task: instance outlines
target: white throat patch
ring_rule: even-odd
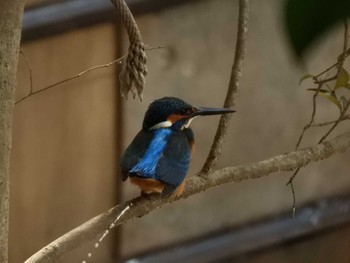
[[[198,117],[199,116],[195,116],[195,117],[188,119],[184,125],[183,125],[182,129],[187,128],[189,128],[191,123],[194,119]]]
[[[148,129],[151,130],[155,130],[161,128],[168,128],[172,126],[173,124],[172,122],[168,120],[169,121],[164,121],[159,123],[155,125]],[[181,130],[186,129],[184,128],[189,128],[191,123],[194,119],[198,117],[199,116],[195,116],[195,117],[188,119],[181,128]]]
[[[165,122],[161,122],[155,125],[150,128],[149,129],[149,130],[153,130],[161,128],[168,128],[172,126],[172,122],[170,121],[163,121]]]

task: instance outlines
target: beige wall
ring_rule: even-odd
[[[98,70],[44,92],[30,97],[16,105],[15,112],[11,174],[11,210],[10,233],[10,262],[21,262],[43,246],[66,232],[110,207],[116,203],[116,172],[117,162],[116,158],[117,146],[120,142],[116,142],[116,66]],[[21,47],[30,62],[33,72],[34,92],[49,85],[93,66],[109,62],[116,57],[116,39],[114,26],[108,24],[84,29],[26,44]],[[19,63],[17,99],[26,95],[30,89],[29,74],[22,56]],[[111,259],[113,252],[110,239],[97,252],[96,256],[105,262]],[[91,243],[74,255],[61,262],[81,262],[87,251],[94,248]]]
[[[341,28],[332,32],[316,50],[308,57],[306,68],[297,67],[284,36],[281,18],[283,5],[283,1],[252,1],[247,57],[235,113],[219,165],[221,167],[253,162],[292,150],[303,126],[310,118],[312,94],[305,90],[312,84],[307,82],[301,87],[297,86],[300,77],[309,71],[317,72],[333,63],[342,48],[342,32]],[[125,114],[132,120],[125,123],[126,142],[130,142],[132,138],[140,128],[143,115],[148,103],[159,97],[169,95],[180,97],[198,106],[221,106],[225,96],[234,53],[238,6],[238,1],[227,0],[215,1],[196,1],[174,9],[139,17],[137,21],[142,31],[145,42],[150,45],[164,45],[169,47],[165,50],[149,52],[149,72],[144,102],[132,101],[127,102]],[[291,173],[280,173],[262,179],[221,186],[187,199],[172,204],[124,226],[123,254],[127,255],[160,245],[169,244],[191,237],[291,208],[292,197],[289,187],[284,187]],[[350,151],[345,154],[336,156],[321,163],[313,164],[302,170],[295,182],[298,205],[308,200],[350,190],[349,161]],[[192,125],[197,140],[195,153],[193,157],[189,174],[193,174],[200,169],[209,150],[218,122],[218,117],[197,118]],[[321,98],[319,102],[324,109],[317,121],[337,118],[337,108]],[[314,144],[324,131],[319,129],[311,132],[303,145]],[[139,192],[133,187],[127,184],[124,198],[128,199]],[[342,125],[339,130],[349,129],[349,123]]]
[[[14,145],[12,158],[10,251],[11,262],[20,262],[50,241],[115,204],[116,184],[117,147],[128,145],[140,128],[144,112],[151,101],[162,96],[177,96],[199,106],[221,106],[224,99],[234,54],[238,1],[226,0],[202,0],[167,10],[137,17],[137,21],[146,44],[153,46],[166,45],[167,49],[148,52],[148,77],[143,102],[130,100],[124,103],[124,122],[121,127],[116,126],[116,91],[115,68],[105,68],[48,91],[31,97],[15,106]],[[317,72],[332,63],[341,49],[341,29],[335,30],[310,55],[304,68],[297,67],[285,41],[281,19],[282,2],[277,0],[252,2],[247,57],[234,117],[219,165],[221,167],[252,162],[292,150],[303,125],[308,121],[311,108],[311,94],[305,91],[310,83],[298,88],[298,78],[309,71]],[[121,248],[124,256],[191,237],[291,208],[292,196],[285,184],[291,174],[285,173],[257,180],[222,186],[170,205],[123,226],[122,243],[108,242],[95,251],[95,262],[111,262],[116,247]],[[90,67],[110,61],[115,57],[115,33],[112,25],[101,25],[26,44],[22,48],[27,55],[33,69],[34,85],[36,90]],[[296,181],[296,187],[298,204],[320,197],[350,190],[349,152],[303,169]],[[200,169],[209,150],[218,120],[217,116],[194,120],[193,127],[197,142],[189,176]],[[29,92],[29,77],[23,58],[19,65],[19,84],[17,99]],[[337,109],[320,98],[323,109],[318,121],[336,118]],[[80,262],[93,245],[93,241],[66,258],[61,262]],[[123,184],[123,200],[137,196],[140,192],[127,182]],[[307,135],[304,145],[315,143],[324,130],[318,129]],[[117,141],[116,132],[119,127],[123,130],[125,140]],[[349,129],[348,123],[342,125],[339,131]]]

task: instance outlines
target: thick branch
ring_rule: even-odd
[[[244,180],[259,178],[280,171],[290,171],[313,162],[321,160],[329,157],[336,153],[344,152],[350,145],[350,131],[333,139],[311,147],[277,156],[255,163],[226,168],[210,173],[206,179],[196,175],[189,179],[184,192],[180,199],[185,198],[215,186],[232,182],[240,182]],[[65,254],[85,242],[94,238],[108,228],[115,219],[127,206],[131,206],[120,219],[115,222],[116,226],[127,222],[132,219],[143,216],[162,206],[177,200],[170,198],[162,198],[158,196],[153,196],[149,198],[136,198],[116,206],[90,220],[62,236],[39,251],[26,261],[26,263],[52,262],[57,260]]]
[[[238,28],[234,61],[231,72],[231,75],[228,89],[224,105],[225,108],[232,108],[235,104],[235,100],[238,94],[239,82],[240,78],[242,74],[244,59],[245,59],[249,16],[249,0],[239,0],[239,9]],[[214,168],[221,153],[222,148],[229,125],[231,118],[231,114],[225,114],[221,116],[217,131],[209,154],[205,163],[202,169],[202,173],[208,173]]]
[[[9,208],[9,182],[10,152],[12,140],[12,119],[14,103],[14,97],[16,85],[17,66],[21,33],[23,12],[24,8],[24,1],[20,0],[2,0],[0,3],[0,142],[1,140],[0,149],[0,263],[6,263],[8,260],[8,230]]]

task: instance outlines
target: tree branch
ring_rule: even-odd
[[[225,108],[232,108],[235,104],[235,100],[238,94],[239,82],[242,73],[246,50],[247,36],[249,16],[249,0],[239,0],[239,10],[238,27],[234,62],[232,67],[230,80],[228,89],[224,105]],[[215,166],[221,153],[222,147],[225,139],[232,115],[233,114],[225,114],[221,116],[221,117],[212,146],[201,172],[205,174],[211,171]]]
[[[126,54],[119,58],[105,64],[94,66],[83,71],[79,73],[62,80],[61,80],[43,88],[36,91],[33,91],[32,78],[32,70],[28,62],[27,56],[26,58],[23,52],[21,54],[25,57],[26,63],[29,69],[30,73],[31,88],[29,93],[25,96],[16,101],[15,104],[17,104],[28,98],[33,95],[46,91],[59,85],[72,80],[80,77],[92,71],[103,68],[109,67],[115,64],[121,64],[123,59],[127,58],[127,54]],[[163,46],[158,46],[156,47],[145,47],[145,50],[148,51],[152,50],[166,48]]]
[[[12,124],[14,104],[14,98],[17,82],[17,70],[20,39],[21,37],[22,23],[25,1],[21,0],[2,0],[0,3],[0,139],[0,215],[0,263],[8,263],[8,243],[9,209],[9,200],[10,162],[10,157],[12,141]]]
[[[88,221],[57,239],[39,251],[27,260],[25,263],[51,262],[56,261],[66,253],[72,250],[85,242],[94,238],[105,230],[114,222],[115,226],[125,223],[132,219],[143,216],[162,206],[182,198],[186,198],[210,188],[219,185],[233,182],[237,183],[246,180],[260,178],[279,171],[290,171],[300,167],[305,166],[311,162],[318,161],[329,157],[336,153],[344,152],[350,145],[350,131],[331,140],[300,150],[277,156],[258,162],[245,165],[241,165],[233,167],[229,167],[212,172],[205,179],[198,175],[194,176],[187,181],[186,188],[182,196],[176,199],[171,198],[162,198],[158,195],[153,195],[147,198],[139,197],[118,205]],[[115,220],[127,206],[132,207],[123,214],[118,220]]]

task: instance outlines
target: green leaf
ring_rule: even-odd
[[[341,110],[341,105],[336,96],[334,92],[332,92],[322,89],[320,89],[319,92],[319,94],[333,103]],[[308,90],[317,92],[317,89],[312,88],[314,89],[308,89]]]
[[[339,72],[338,77],[335,84],[334,89],[339,89],[337,88],[345,87],[349,80],[349,74],[344,68],[340,68],[342,69]]]
[[[311,44],[312,44],[339,22],[350,16],[350,0],[287,0],[285,11],[285,18],[286,32],[289,38],[292,47],[297,57],[301,58],[307,49],[309,49]]]
[[[304,80],[309,78],[313,78],[314,76],[310,74],[305,74],[307,75],[302,76],[299,82],[299,85],[301,85],[301,84]]]

